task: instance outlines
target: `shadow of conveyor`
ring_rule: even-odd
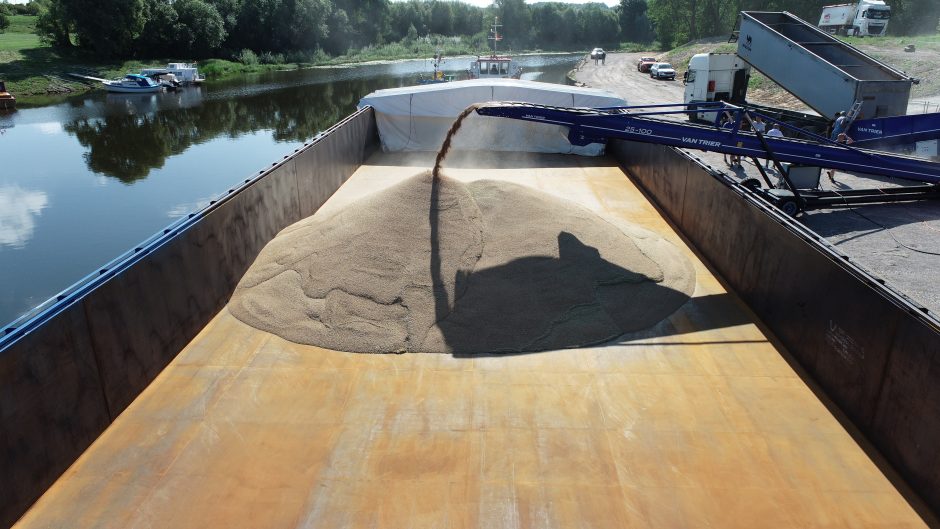
[[[736,325],[749,322],[746,314],[731,297],[709,296],[696,298],[690,305],[687,317],[695,321],[690,329],[681,331],[679,326],[660,324],[670,315],[689,301],[688,294],[662,285],[640,273],[626,269],[603,258],[597,248],[585,244],[574,235],[564,231],[558,233],[558,256],[534,256],[519,258],[500,266],[456,276],[453,301],[445,287],[440,254],[438,201],[440,184],[435,180],[431,187],[432,206],[429,215],[431,231],[431,275],[433,286],[436,320],[444,341],[455,356],[523,353],[583,346],[608,342],[629,333],[646,330],[644,338]],[[717,308],[723,309],[715,316],[711,311]]]

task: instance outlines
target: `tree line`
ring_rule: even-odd
[[[823,6],[853,1],[850,0],[648,0],[648,16],[655,28],[655,38],[666,49],[697,39],[730,33],[735,24],[739,11],[788,11],[813,24],[818,22]],[[894,35],[915,35],[940,31],[940,3],[936,0],[886,0],[892,11],[892,17],[888,27],[888,33]]]
[[[617,48],[628,41],[668,49],[691,40],[731,33],[740,10],[788,10],[811,22],[817,22],[822,6],[835,0],[622,0],[612,8],[600,3],[572,4],[553,2],[526,4],[524,0],[497,0],[485,9],[457,1],[424,0],[33,0],[27,7],[38,14],[37,31],[43,39],[59,47],[77,47],[104,58],[205,57],[237,58],[259,54],[325,54],[336,56],[367,47],[391,43],[411,44],[423,37],[428,40],[457,39],[482,51],[490,45],[489,28],[498,15],[504,36],[500,49],[582,49],[598,46]],[[897,36],[937,31],[940,3],[936,0],[889,0],[893,15],[888,31]]]

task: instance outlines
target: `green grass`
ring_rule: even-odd
[[[0,54],[7,52],[15,52],[23,49],[39,47],[41,44],[38,36],[34,33],[36,17],[30,16],[15,15],[10,17],[11,25],[2,33],[0,33]],[[2,55],[0,55],[0,63],[3,62]]]
[[[902,48],[909,44],[914,44],[918,47],[922,45],[935,49],[940,48],[940,34],[934,34],[930,35],[924,35],[900,37],[854,37],[842,36],[836,37],[855,46],[864,45],[882,48],[898,47]]]
[[[40,47],[41,43],[38,36],[34,34],[24,33],[17,33],[7,32],[0,35],[0,53],[9,53],[18,51],[24,49]]]
[[[627,52],[632,53],[649,51],[653,51],[659,49],[660,45],[657,43],[646,44],[633,42],[624,42],[619,44],[617,48],[609,51],[618,52]]]
[[[10,17],[11,25],[4,31],[7,33],[34,33],[38,17],[34,16],[18,15],[14,15]]]
[[[721,43],[707,44],[691,43],[681,46],[669,51],[663,56],[663,60],[670,63],[676,68],[677,74],[681,75],[680,70],[684,72],[692,56],[699,53],[736,53],[736,45],[725,42]]]

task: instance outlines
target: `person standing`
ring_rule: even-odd
[[[770,137],[784,137],[783,133],[780,129],[779,123],[774,123],[772,129],[766,132],[765,136]],[[770,159],[765,160],[765,168],[769,168]]]
[[[845,133],[843,132],[838,134],[836,138],[836,143],[848,145],[854,143],[854,140]],[[827,169],[828,179],[829,177],[830,182],[835,183],[834,174],[834,169]]]
[[[765,133],[766,128],[766,124],[765,124],[760,116],[755,116],[755,118],[753,121],[753,127],[755,131],[761,133],[761,134]]]
[[[845,114],[845,112],[839,112],[835,115],[837,116],[833,124],[832,131],[830,139],[834,141],[838,141],[839,135],[845,132],[848,124],[848,118]]]

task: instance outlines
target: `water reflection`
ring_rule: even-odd
[[[221,135],[236,138],[245,133],[268,130],[276,142],[304,141],[331,126],[354,110],[360,97],[376,88],[376,80],[362,79],[318,85],[309,89],[280,89],[237,98],[203,98],[200,88],[184,90],[177,95],[159,96],[108,96],[106,104],[109,111],[103,116],[83,117],[67,122],[63,128],[89,150],[84,157],[90,171],[114,177],[125,183],[131,183],[147,177],[152,170],[161,168],[168,157],[184,152],[190,147]],[[399,85],[395,79],[388,79],[385,87]]]
[[[0,186],[0,245],[15,248],[23,248],[32,237],[35,229],[36,219],[48,204],[48,198],[44,192],[38,191],[25,190],[15,185]]]
[[[0,313],[0,323],[6,323],[164,227],[170,218],[177,218],[198,209],[230,187],[289,152],[354,111],[359,99],[373,90],[411,85],[430,72],[430,61],[403,61],[392,63],[257,74],[234,77],[198,88],[154,95],[109,95],[100,91],[73,96],[54,104],[0,113]],[[529,79],[560,83],[578,58],[570,56],[528,56],[519,58]],[[470,59],[454,58],[449,63],[455,70],[464,69]]]
[[[89,150],[83,155],[89,170],[130,183],[146,178],[154,169],[162,168],[168,157],[182,153],[192,146],[222,135],[232,138],[261,130],[269,130],[276,142],[305,141],[354,111],[359,98],[375,90],[413,84],[418,76],[412,71],[422,63],[412,61],[375,66],[371,68],[319,69],[290,72],[275,72],[243,77],[216,84],[210,88],[190,88],[167,94],[107,94],[103,105],[83,100],[69,101],[76,111],[63,128]],[[531,69],[524,75],[528,79],[561,82],[572,61],[570,56],[552,57],[522,57],[520,62]]]

